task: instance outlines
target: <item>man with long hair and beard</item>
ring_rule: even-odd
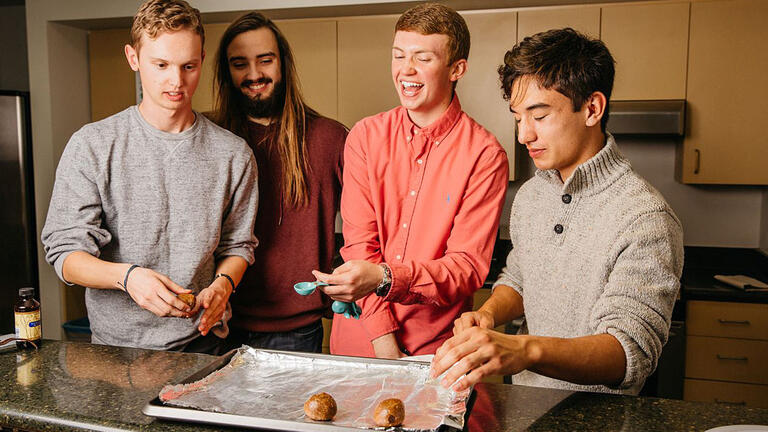
[[[297,295],[293,288],[295,282],[312,280],[311,270],[319,268],[330,270],[335,249],[334,235],[335,217],[340,201],[344,143],[348,131],[343,125],[320,115],[306,104],[302,97],[292,52],[286,39],[274,23],[259,12],[251,12],[235,20],[223,34],[217,53],[215,80],[218,92],[215,115],[217,123],[246,139],[256,158],[259,172],[259,207],[254,232],[260,242],[255,252],[255,262],[246,272],[236,294],[232,296],[233,316],[229,341],[232,346],[246,344],[260,348],[313,352],[321,352],[323,336],[321,318],[328,309],[330,299],[321,293],[305,297]]]

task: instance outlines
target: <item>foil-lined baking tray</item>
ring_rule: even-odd
[[[254,349],[244,346],[227,354],[181,382],[164,387],[159,396],[144,407],[144,414],[159,418],[275,430],[308,431],[359,431],[363,429],[385,430],[376,426],[373,421],[373,410],[380,401],[389,398],[398,398],[403,401],[406,413],[402,427],[386,429],[413,432],[444,430],[448,428],[462,429],[472,388],[458,393],[439,385],[439,380],[429,378],[430,363]],[[326,422],[314,421],[306,417],[302,405],[312,394],[327,392],[337,401],[338,411],[333,420]]]

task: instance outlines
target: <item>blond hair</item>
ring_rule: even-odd
[[[424,35],[441,34],[448,36],[449,65],[460,59],[468,59],[470,48],[470,34],[464,18],[454,10],[441,4],[435,3],[425,3],[413,7],[402,14],[396,23],[395,31],[412,31]]]
[[[139,9],[134,17],[130,35],[130,44],[135,50],[139,51],[142,34],[146,34],[148,38],[155,39],[162,32],[173,32],[185,29],[191,30],[201,37],[201,46],[205,40],[204,30],[200,13],[198,9],[191,7],[185,0],[147,0]]]

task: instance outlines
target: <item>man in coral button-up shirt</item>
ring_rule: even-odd
[[[315,272],[317,278],[332,285],[323,290],[335,300],[357,301],[363,311],[359,321],[335,315],[331,335],[331,352],[335,354],[395,358],[408,354],[432,354],[452,334],[453,320],[472,307],[473,293],[481,287],[487,275],[508,178],[506,154],[493,135],[465,114],[453,89],[466,70],[469,51],[469,33],[462,17],[453,10],[438,4],[423,4],[406,11],[398,20],[393,44],[392,75],[401,103],[400,107],[362,120],[351,130],[346,143],[344,181],[341,206],[345,244],[340,253],[346,262],[331,275]]]

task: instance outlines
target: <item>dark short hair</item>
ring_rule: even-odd
[[[615,72],[615,62],[607,47],[602,41],[588,37],[570,28],[564,28],[542,32],[525,38],[505,54],[504,63],[498,69],[505,100],[511,100],[514,81],[519,78],[529,76],[536,80],[541,87],[558,91],[570,99],[573,104],[574,111],[579,111],[592,93],[599,91],[609,100],[611,95]],[[604,132],[608,119],[608,105],[601,121],[601,128]]]
[[[464,18],[453,9],[438,3],[425,3],[410,8],[399,17],[395,27],[395,31],[412,31],[423,35],[442,34],[448,36],[449,65],[460,59],[468,59],[470,48],[470,34]]]

